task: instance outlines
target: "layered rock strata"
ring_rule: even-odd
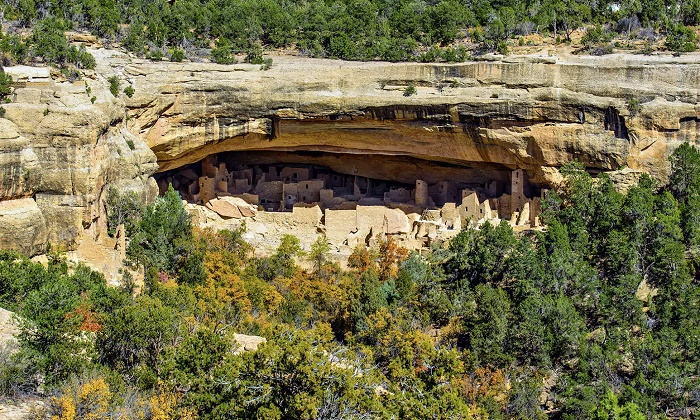
[[[437,167],[449,174],[450,166],[470,168],[475,178],[488,179],[515,169],[524,169],[530,181],[543,187],[557,181],[558,167],[572,160],[580,160],[593,172],[621,169],[645,170],[662,178],[668,173],[667,155],[682,141],[697,142],[699,118],[700,57],[692,54],[679,58],[611,55],[604,57],[520,57],[456,64],[386,63],[351,63],[280,56],[268,72],[250,64],[156,63],[132,58],[118,51],[94,50],[99,68],[73,84],[46,69],[5,68],[17,81],[0,126],[0,248],[17,248],[30,253],[42,252],[48,243],[74,249],[86,233],[97,237],[104,223],[104,194],[107,184],[138,191],[146,202],[156,192],[151,173],[173,169],[223,151],[325,153],[316,160],[340,172],[380,179],[400,178],[404,162],[427,162],[423,168]],[[136,90],[132,98],[109,94],[107,77],[115,76]],[[386,165],[347,163],[341,156],[385,156]]]
[[[370,154],[412,158],[477,168],[525,169],[534,182],[543,186],[556,179],[556,168],[574,159],[583,162],[591,171],[606,171],[626,167],[646,170],[663,178],[667,171],[666,157],[679,142],[697,140],[700,64],[695,56],[681,58],[632,56],[586,57],[520,57],[499,61],[456,64],[382,63],[358,63],[278,57],[269,72],[247,64],[236,65],[151,63],[112,56],[100,62],[123,69],[123,77],[136,88],[136,96],[126,101],[133,129],[141,133],[158,158],[161,171],[198,161],[209,154],[227,151],[308,151],[364,155]],[[386,178],[376,168],[363,168],[365,177]],[[417,94],[406,96],[406,87],[415,86]]]
[[[135,190],[145,202],[154,198],[158,188],[150,176],[157,168],[155,156],[140,137],[129,132],[124,125],[124,103],[108,92],[106,79],[100,74],[87,73],[85,80],[71,82],[51,73],[48,68],[6,67],[5,71],[12,76],[15,82],[9,103],[3,104],[4,117],[0,119],[0,249],[16,249],[31,255],[45,252],[49,245],[68,250],[76,248],[84,234],[98,236],[103,230],[105,219],[104,198],[107,186],[112,185],[121,190]]]

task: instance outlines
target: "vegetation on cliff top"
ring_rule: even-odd
[[[516,236],[507,223],[464,230],[445,247],[436,247],[426,254],[408,253],[391,240],[379,239],[373,248],[357,247],[345,271],[327,258],[328,247],[322,237],[304,257],[296,237],[286,236],[274,256],[258,258],[242,237],[243,230],[217,232],[194,230],[173,188],[146,209],[133,209],[128,198],[111,202],[126,209],[112,214],[112,224],[128,216],[128,260],[146,269],[144,287],[137,293],[128,274],[122,288],[107,287],[101,275],[81,266],[70,269],[60,256],[52,255],[46,268],[14,253],[0,252],[0,305],[17,312],[22,320],[19,352],[12,354],[0,346],[0,393],[5,396],[40,395],[49,403],[45,415],[56,419],[83,418],[255,418],[278,419],[321,418],[520,418],[604,419],[691,418],[700,410],[700,222],[700,151],[686,143],[673,152],[671,183],[660,187],[648,176],[621,195],[604,174],[594,179],[578,165],[566,165],[562,187],[547,194],[542,217],[548,229]],[[269,341],[254,352],[237,354],[233,331],[266,336]],[[303,271],[295,261],[307,257],[312,268]]]
[[[457,45],[469,45],[472,52],[494,51],[507,52],[509,40],[518,37],[520,46],[533,40],[523,38],[532,34],[551,35],[553,42],[570,42],[574,32],[585,25],[589,29],[582,42],[583,48],[594,54],[608,53],[614,46],[629,47],[634,40],[647,41],[647,48],[661,35],[667,39],[666,48],[678,52],[693,51],[696,46],[695,32],[687,27],[700,24],[700,6],[697,1],[655,0],[617,1],[563,0],[524,1],[506,0],[432,0],[183,0],[67,1],[9,0],[4,2],[3,17],[13,21],[12,32],[21,31],[25,27],[35,27],[30,41],[12,38],[2,44],[3,50],[19,63],[32,51],[49,63],[76,60],[54,35],[57,27],[87,30],[109,42],[118,41],[129,50],[159,60],[168,55],[172,61],[207,56],[211,47],[211,58],[220,63],[234,62],[232,54],[239,52],[252,56],[263,46],[270,48],[293,48],[305,55],[353,60],[426,61],[457,61],[466,59],[465,50],[460,50]],[[47,52],[41,44],[45,41],[52,43]],[[79,53],[77,65],[90,67],[84,63]]]
[[[63,20],[52,18],[47,18],[35,23],[30,35],[25,37],[17,35],[1,34],[0,43],[0,50],[2,54],[2,65],[17,64],[22,64],[39,61],[57,66],[66,70],[79,69],[92,69],[96,66],[95,58],[82,47],[79,48],[73,45],[69,45],[63,32],[68,28],[68,24]]]

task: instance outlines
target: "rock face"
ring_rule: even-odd
[[[0,201],[0,241],[5,249],[16,249],[32,255],[44,251],[47,243],[48,235],[48,230],[45,217],[34,199],[30,198],[23,198],[14,200]]]
[[[265,343],[267,341],[264,337],[248,335],[234,333],[234,339],[237,345],[237,350],[233,353],[238,354],[245,352],[256,351],[259,345]]]
[[[221,151],[303,151],[387,156],[392,165],[401,156],[470,167],[478,174],[487,174],[488,170],[524,168],[533,182],[544,186],[556,178],[556,168],[572,160],[580,160],[592,171],[614,170],[624,166],[645,170],[663,178],[667,170],[666,157],[680,141],[697,141],[700,62],[697,55],[682,58],[627,56],[545,58],[519,57],[504,61],[455,64],[383,63],[351,63],[283,57],[276,58],[272,70],[264,71],[253,65],[218,66],[213,64],[151,63],[114,56],[100,62],[123,68],[123,76],[136,88],[136,95],[126,102],[134,129],[140,132],[157,156],[161,171],[172,169]],[[382,178],[380,165],[371,165],[361,175]],[[411,85],[416,87],[416,95],[404,96],[404,89]]]
[[[572,160],[580,160],[592,171],[609,171],[624,168],[646,171],[663,178],[668,172],[667,156],[682,141],[698,142],[699,112],[700,56],[691,54],[680,58],[611,55],[603,57],[515,57],[495,61],[454,64],[388,63],[356,63],[277,56],[270,71],[261,71],[259,66],[152,62],[132,58],[117,51],[93,50],[99,67],[82,81],[69,83],[47,69],[22,67],[6,68],[16,82],[11,104],[4,104],[5,114],[0,123],[0,248],[16,248],[31,254],[41,252],[48,243],[74,249],[85,235],[98,236],[104,223],[103,195],[108,185],[138,191],[145,202],[157,193],[151,174],[198,161],[210,154],[228,151],[256,154],[263,160],[286,151],[289,159],[325,165],[339,172],[375,178],[400,180],[446,178],[455,166],[476,182],[501,177],[517,167],[525,170],[531,182],[543,187],[558,180],[558,167]],[[113,74],[136,89],[133,98],[111,96],[106,79]],[[405,96],[407,86],[415,86],[417,94]]]
[[[11,342],[16,342],[15,336],[21,331],[13,318],[13,313],[2,308],[0,308],[0,346],[6,346],[11,344]]]
[[[98,235],[101,231],[99,225],[104,223],[103,195],[108,185],[137,191],[145,202],[155,196],[157,188],[150,176],[157,168],[155,156],[141,139],[128,131],[124,123],[124,104],[108,91],[104,75],[90,74],[84,81],[70,82],[51,75],[48,68],[6,67],[5,71],[13,77],[15,84],[10,103],[4,104],[5,114],[0,120],[0,248],[13,248],[31,255],[44,252],[48,244],[74,250],[84,234]]]

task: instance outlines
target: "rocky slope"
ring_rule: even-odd
[[[99,68],[86,79],[92,93],[88,93],[84,82],[71,83],[49,77],[47,70],[8,69],[19,81],[0,128],[0,245],[37,253],[49,242],[74,248],[84,234],[98,235],[104,209],[100,203],[107,184],[113,183],[140,191],[145,201],[155,193],[149,175],[198,161],[210,153],[227,151],[266,152],[305,152],[315,162],[342,172],[382,179],[449,176],[451,166],[466,168],[475,181],[494,178],[516,167],[525,169],[533,182],[543,187],[557,180],[557,168],[570,160],[581,160],[593,172],[624,168],[643,169],[663,178],[668,171],[666,157],[681,141],[698,141],[700,56],[666,57],[625,56],[587,57],[516,57],[458,64],[382,63],[353,63],[279,56],[268,72],[249,64],[156,63],[132,58],[117,51],[94,50]],[[113,74],[136,89],[134,97],[116,99],[108,92],[106,79]],[[414,85],[417,94],[405,96],[406,87]]]

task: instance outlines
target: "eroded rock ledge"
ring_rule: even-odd
[[[459,165],[486,164],[525,169],[533,181],[542,185],[553,181],[554,169],[575,158],[594,171],[614,170],[623,167],[647,170],[662,178],[666,172],[666,155],[680,142],[697,140],[700,63],[686,57],[682,63],[671,58],[632,56],[544,58],[528,57],[513,58],[510,62],[475,62],[460,64],[358,63],[279,57],[269,72],[248,64],[233,65],[152,63],[111,56],[102,72],[120,69],[120,74],[136,88],[136,95],[127,101],[132,131],[141,133],[157,156],[161,171],[172,169],[221,151],[310,151],[404,156]],[[404,97],[404,88],[412,84],[418,94]]]
[[[360,175],[378,179],[401,178],[401,163],[414,158],[444,168],[453,165],[472,168],[476,177],[524,168],[531,182],[543,187],[557,181],[557,168],[571,160],[580,160],[593,172],[628,168],[645,170],[662,178],[668,173],[667,156],[682,141],[698,142],[700,55],[689,55],[681,58],[632,56],[580,57],[516,57],[505,60],[456,64],[382,63],[356,63],[277,56],[269,72],[248,64],[225,66],[213,64],[151,62],[132,58],[117,51],[95,50],[98,69],[83,81],[71,83],[50,75],[48,69],[7,69],[18,83],[4,118],[0,118],[0,248],[15,247],[31,253],[41,252],[48,242],[74,249],[86,233],[97,236],[104,218],[103,194],[108,184],[139,191],[145,201],[155,194],[151,173],[174,169],[219,152],[323,152],[329,156],[372,155],[386,156],[386,165],[354,165]],[[113,74],[136,89],[133,98],[111,96],[106,79]],[[326,163],[341,173],[351,169],[327,156]],[[416,95],[403,96],[408,85],[416,87]]]

